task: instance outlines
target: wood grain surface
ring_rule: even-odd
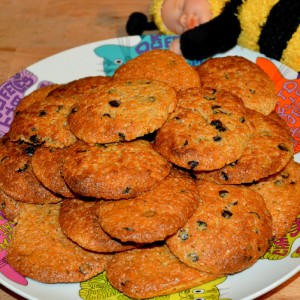
[[[44,0],[40,1],[34,0],[0,0],[0,85],[16,73],[46,57],[77,46],[88,43],[106,39],[124,36],[126,35],[125,27],[126,21],[130,13],[134,11],[140,11],[147,13],[149,4],[149,0],[97,0]],[[293,300],[300,299],[300,275],[297,274],[278,287],[257,299],[261,300]],[[24,299],[0,285],[0,300],[22,300]]]

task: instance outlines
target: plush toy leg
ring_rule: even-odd
[[[280,0],[271,10],[268,19],[262,30],[258,43],[260,48],[260,52],[264,54],[269,57],[273,58],[279,61],[282,57],[284,50],[288,47],[289,43],[294,36],[293,36],[300,25],[300,1],[288,0]],[[295,53],[289,53],[290,56],[298,55],[299,59],[299,47]],[[285,53],[285,61],[288,61],[287,53]],[[298,39],[298,46],[300,45],[300,41]],[[300,62],[299,60],[298,65],[299,69]]]
[[[286,49],[284,50],[280,61],[291,68],[300,73],[300,25],[299,25],[297,30],[289,41]]]

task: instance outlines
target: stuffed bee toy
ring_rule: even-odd
[[[146,30],[158,29],[163,34],[172,34],[179,35],[179,39],[175,39],[170,45],[170,49],[188,59],[204,59],[216,54],[229,50],[237,44],[241,46],[261,53],[275,59],[300,73],[300,0],[294,0],[152,0],[150,11],[150,22],[146,15],[137,12],[130,15],[126,25],[127,33],[131,35],[140,35]]]

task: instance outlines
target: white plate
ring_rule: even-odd
[[[146,51],[156,48],[167,48],[173,37],[152,35],[140,37],[127,37],[96,42],[65,51],[41,61],[18,73],[0,86],[0,137],[8,132],[14,109],[24,96],[37,88],[50,82],[63,83],[86,76],[103,75],[112,75],[115,69],[129,59],[133,58]],[[271,290],[291,277],[300,270],[300,215],[287,236],[275,242],[269,252],[252,267],[242,272],[232,276],[228,276],[182,293],[172,295],[167,299],[208,299],[233,299],[253,299]],[[102,274],[93,280],[80,284],[43,284],[18,275],[5,262],[6,247],[9,242],[12,225],[4,218],[0,217],[0,283],[16,293],[28,299],[51,300],[55,299],[74,300],[111,299],[109,300],[128,299],[110,287]],[[300,162],[300,111],[298,107],[300,103],[300,79],[299,74],[276,61],[268,59],[261,54],[237,47],[221,55],[240,55],[260,65],[275,81],[279,98],[277,109],[278,113],[286,120],[293,134],[295,154],[295,160]],[[194,65],[202,62],[188,61]]]

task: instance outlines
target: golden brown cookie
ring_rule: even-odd
[[[196,177],[211,180],[221,184],[233,184],[248,183],[266,177],[279,171],[288,163],[293,154],[293,146],[291,133],[286,123],[274,112],[267,116],[265,116],[255,111],[249,111],[249,118],[254,128],[254,130],[251,135],[248,145],[239,159],[232,163],[218,170],[205,173],[196,173]]]
[[[7,219],[12,221],[19,215],[20,211],[24,209],[24,208],[27,204],[20,201],[17,201],[7,195],[1,190],[0,191],[0,209],[1,211]]]
[[[146,80],[134,80],[130,81],[123,81],[108,85],[106,89],[101,88],[90,93],[86,100],[74,106],[68,120],[70,128],[76,137],[90,144],[101,143],[108,143],[122,141],[129,141],[155,131],[165,122],[169,115],[175,108],[177,101],[175,90],[162,82]]]
[[[59,222],[62,230],[66,236],[84,248],[96,252],[116,252],[136,248],[138,245],[131,243],[124,243],[112,238],[104,232],[99,223],[96,211],[98,207],[102,205],[102,201],[91,201],[75,199],[70,199],[63,202],[60,209],[59,218]]]
[[[195,170],[212,170],[217,169],[238,159],[242,154],[248,143],[250,133],[249,124],[246,111],[241,100],[229,93],[219,90],[196,88],[178,93],[179,102],[176,110],[159,130],[155,138],[154,148],[173,163],[183,168]]]
[[[144,53],[141,55],[130,60],[117,69],[113,75],[113,79],[143,79],[158,80],[166,83],[177,91],[200,86],[199,74],[187,63],[183,57],[169,50],[156,49]]]
[[[47,98],[72,98],[72,99],[77,101],[81,101],[82,98],[86,98],[84,96],[93,90],[98,88],[101,86],[105,85],[111,81],[110,77],[98,75],[99,76],[91,76],[80,78],[64,84],[62,84],[53,89],[47,96]]]
[[[1,138],[0,145],[0,189],[10,197],[18,201],[32,203],[56,203],[62,200],[61,198],[55,195],[42,185],[42,184],[33,174],[31,161],[35,151],[35,147],[24,143],[15,143],[5,138]]]
[[[270,214],[261,195],[245,187],[238,186],[220,185],[207,181],[198,181],[197,184],[200,197],[202,201],[194,214],[182,228],[175,234],[166,241],[172,253],[188,266],[214,274],[232,274],[240,271],[254,264],[265,252],[268,249],[270,240],[272,237],[272,219]]]
[[[285,167],[277,173],[250,186],[250,188],[262,195],[272,216],[273,222],[273,234],[277,240],[278,239],[284,236],[289,231],[293,224],[293,223],[300,212],[300,164],[291,159]]]
[[[160,246],[156,246],[140,249],[136,249],[116,254],[112,261],[108,265],[106,275],[111,284],[117,289],[129,297],[140,299],[150,298],[169,294],[182,291],[186,289],[200,285],[216,278],[216,275],[205,273],[189,267],[178,260],[169,250],[165,245]]]
[[[105,270],[107,263],[112,257],[112,255],[96,253],[85,250],[68,239],[62,232],[58,221],[60,204],[51,204],[37,205],[27,204],[26,209],[22,210],[17,219],[17,224],[13,229],[12,239],[7,250],[7,261],[15,270],[25,276],[35,280],[47,283],[74,282],[78,282],[86,280]]]
[[[170,175],[150,191],[146,192],[135,199],[114,201],[100,206],[97,212],[101,226],[109,235],[118,239],[124,242],[148,243],[163,240],[168,236],[176,232],[179,228],[183,226],[195,211],[198,205],[198,196],[194,180],[188,174],[183,174],[176,170],[173,170]]]
[[[67,149],[63,169],[63,173],[64,179],[70,188],[79,195],[100,198],[111,199],[130,198],[135,197],[151,188],[162,180],[169,174],[171,167],[169,162],[153,149],[151,143],[143,140],[138,140],[130,142],[116,143],[92,146],[82,142],[78,142]]]
[[[67,148],[55,148],[41,147],[37,149],[32,157],[32,169],[34,174],[41,183],[47,188],[55,194],[60,195],[67,198],[74,198],[75,195],[70,189],[62,176],[62,171],[63,161]]]
[[[9,135],[11,139],[15,141],[19,140],[34,144],[43,144],[47,147],[52,147],[61,148],[69,146],[75,142],[76,138],[70,130],[67,122],[67,118],[71,110],[76,103],[85,101],[89,94],[94,92],[94,90],[98,90],[107,85],[112,80],[108,77],[104,76],[91,76],[82,78],[63,84],[57,84],[42,88],[33,92],[22,100],[16,111],[15,119],[12,123]]]
[[[16,114],[14,119],[11,124],[10,130],[8,135],[12,141],[23,141],[31,144],[38,145],[42,144],[47,147],[51,147],[62,148],[73,144],[77,139],[70,130],[67,121],[67,116],[69,115],[72,104],[73,106],[73,101],[68,101],[54,102],[48,103],[48,101],[42,101],[40,102],[36,102],[25,109]]]
[[[15,111],[15,114],[17,114],[25,109],[31,105],[36,102],[39,102],[45,99],[50,92],[60,86],[57,84],[50,84],[52,85],[45,86],[38,89],[25,96],[18,105]]]
[[[274,110],[278,100],[275,88],[275,85],[271,78],[258,66],[254,63],[247,59],[239,56],[225,56],[227,57],[211,58],[209,59],[199,66],[196,69],[199,75],[202,86],[219,89],[223,89],[232,93],[242,99],[246,107],[257,111],[265,115],[269,114]]]

